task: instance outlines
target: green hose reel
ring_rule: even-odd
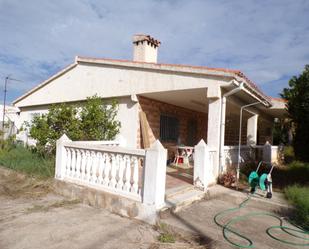
[[[251,188],[252,189],[256,189],[257,186],[261,188],[260,189],[264,191],[266,190],[266,186],[265,183],[267,179],[267,174],[265,173],[260,176],[262,177],[259,177],[256,171],[252,171],[249,176],[249,184]]]
[[[257,168],[256,171],[252,171],[249,176],[248,179],[249,184],[251,188],[250,192],[253,194],[256,190],[257,186],[258,187],[263,191],[267,191],[267,195],[266,196],[267,198],[271,198],[272,196],[272,179],[271,175],[274,165],[270,164],[270,170],[268,174],[264,173],[260,176],[259,177],[258,172],[260,168],[263,163],[266,165],[269,164],[262,161],[259,163]]]

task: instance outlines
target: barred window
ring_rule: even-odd
[[[160,135],[161,141],[168,142],[177,142],[179,135],[179,121],[176,117],[165,115],[161,115],[160,118]]]

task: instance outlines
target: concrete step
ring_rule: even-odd
[[[171,198],[177,195],[179,195],[192,190],[194,189],[194,186],[190,184],[185,184],[187,185],[183,185],[172,188],[166,190],[165,197],[167,199]]]
[[[186,192],[185,189],[179,190],[177,194],[173,194],[165,200],[166,206],[160,210],[160,217],[163,219],[169,216],[170,212],[175,213],[179,211],[183,208],[192,204],[193,203],[202,199],[205,197],[206,193],[200,190],[192,188],[187,188]]]

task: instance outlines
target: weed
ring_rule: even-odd
[[[18,145],[9,149],[0,150],[0,165],[18,171],[25,173],[29,175],[33,175],[38,177],[45,178],[52,177],[54,174],[54,167],[55,161],[53,157],[44,157],[20,145]]]
[[[296,207],[297,211],[297,212],[294,213],[294,217],[292,217],[296,222],[304,228],[308,230],[309,230],[309,187],[301,187],[297,185],[292,185],[294,186],[290,186],[285,189],[285,195],[290,202]]]
[[[174,234],[165,223],[160,223],[158,229],[160,233],[159,237],[158,235],[158,240],[163,243],[175,243],[175,236]]]
[[[173,235],[168,233],[163,233],[159,235],[158,240],[163,243],[175,243],[175,239]]]

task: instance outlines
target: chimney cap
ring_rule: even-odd
[[[158,47],[159,47],[161,43],[160,41],[155,39],[149,35],[141,34],[135,34],[133,37],[133,44],[138,44],[140,42],[147,41]]]

